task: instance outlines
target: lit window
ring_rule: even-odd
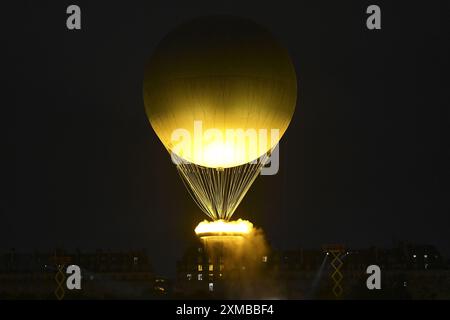
[[[202,265],[198,265],[198,271],[202,271],[203,270]]]
[[[198,274],[198,281],[199,281],[203,280],[202,274]]]
[[[224,266],[222,263],[219,267],[219,268],[221,272],[224,268]]]
[[[190,281],[192,278],[192,274],[188,273],[190,274],[187,274],[187,279]]]
[[[202,248],[200,246],[198,249],[198,252],[202,252]]]
[[[262,259],[263,262],[267,262],[267,256],[263,256]]]
[[[209,291],[212,292],[214,289],[214,285],[212,282],[208,284]]]
[[[414,253],[413,258],[416,258],[416,255]]]
[[[213,266],[211,263],[209,266],[209,271],[213,271]]]
[[[427,258],[428,256],[429,255],[424,255],[424,258]]]
[[[210,273],[209,276],[209,278],[213,278],[213,274]]]
[[[220,272],[219,277],[222,277],[222,273],[221,274]]]
[[[138,262],[138,257],[134,257],[133,259],[135,266]]]

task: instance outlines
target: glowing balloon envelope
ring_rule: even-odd
[[[214,220],[230,218],[265,163],[271,150],[275,147],[286,130],[294,113],[297,95],[297,84],[295,70],[286,49],[281,46],[267,30],[248,20],[226,16],[213,16],[193,20],[183,24],[168,34],[159,44],[146,66],[143,90],[146,113],[154,130],[166,148],[177,162],[177,169],[193,198],[202,210]]]
[[[281,46],[267,30],[248,20],[226,16],[213,16],[193,20],[180,26],[167,35],[160,43],[146,66],[144,84],[144,99],[147,115],[154,130],[166,148],[188,162],[206,167],[225,168],[241,165],[256,159],[274,148],[287,128],[294,112],[296,101],[297,85],[295,71],[286,49]]]

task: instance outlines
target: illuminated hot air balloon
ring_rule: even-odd
[[[158,45],[146,66],[143,91],[146,111],[151,125],[161,141],[171,154],[182,179],[199,207],[214,220],[229,220],[287,128],[295,110],[297,91],[297,82],[294,68],[286,49],[281,46],[267,30],[248,20],[227,16],[211,16],[190,21],[181,25],[167,35]]]

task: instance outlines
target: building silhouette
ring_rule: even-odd
[[[98,250],[94,252],[67,252],[63,250],[57,250],[50,252],[18,253],[14,249],[0,255],[0,297],[4,299],[56,299],[55,291],[57,287],[56,275],[60,269],[62,273],[62,281],[67,276],[64,271],[68,265],[77,264],[82,270],[82,290],[68,290],[63,282],[64,298],[71,299],[123,299],[164,298],[169,292],[170,280],[155,276],[149,258],[144,250],[138,250],[126,252],[117,252]]]
[[[120,252],[101,250],[91,252],[55,250],[51,252],[20,253],[12,249],[0,254],[0,299],[57,299],[55,292],[57,287],[56,276],[59,270],[64,270],[70,264],[79,265],[82,271],[82,290],[65,290],[63,299],[251,299],[450,299],[450,264],[434,246],[400,242],[389,248],[344,248],[338,257],[342,260],[341,273],[342,296],[336,297],[333,292],[332,256],[325,247],[313,249],[281,250],[271,248],[262,256],[250,251],[250,258],[239,260],[230,260],[220,255],[211,256],[200,241],[188,247],[176,265],[176,277],[172,279],[157,276],[153,270],[150,258],[144,250],[133,250]],[[367,290],[367,266],[375,264],[381,268],[381,290]]]
[[[211,260],[200,242],[188,248],[183,256],[177,263],[177,273],[174,290],[175,297],[184,298],[271,298],[294,299],[336,299],[333,290],[334,282],[331,276],[334,270],[331,264],[330,253],[323,249],[270,250],[268,254],[255,258],[256,263],[244,266],[237,263],[230,265],[225,261]],[[374,247],[357,249],[351,248],[345,249],[340,256],[342,263],[340,270],[342,277],[341,283],[343,292],[341,299],[450,299],[450,270],[449,265],[434,246],[405,243],[398,243],[391,248],[380,248]],[[377,265],[381,268],[382,290],[368,290],[366,283],[368,277],[367,270],[368,265]]]

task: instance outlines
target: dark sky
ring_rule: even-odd
[[[181,22],[203,15],[225,13],[250,18],[271,30],[290,51],[298,75],[299,99],[293,121],[281,143],[281,167],[277,176],[260,176],[234,215],[249,219],[262,228],[275,248],[317,247],[328,242],[342,242],[350,246],[389,245],[397,239],[437,245],[444,253],[450,254],[449,85],[448,6],[445,2],[377,1],[382,11],[382,30],[370,31],[365,28],[365,8],[373,2],[357,1],[193,1],[18,1],[15,8],[3,11],[8,27],[2,50],[6,55],[6,71],[10,73],[6,89],[13,98],[1,104],[4,111],[14,110],[6,131],[13,162],[4,167],[8,191],[2,206],[0,226],[0,249],[15,248],[21,252],[56,248],[107,249],[147,248],[159,273],[173,274],[176,261],[193,238],[193,227],[205,217],[190,198],[165,150],[148,123],[142,99],[142,82],[145,62],[161,38]],[[77,3],[82,9],[82,31],[68,31],[65,25],[67,5]]]

